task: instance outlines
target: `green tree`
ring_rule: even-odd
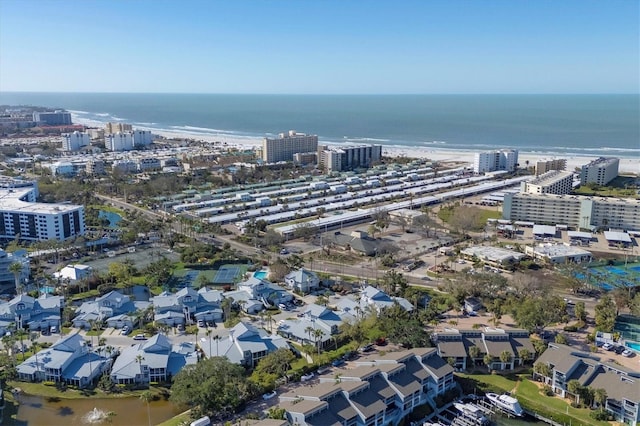
[[[501,352],[499,357],[501,362],[504,364],[507,364],[511,362],[512,358],[512,354],[510,351],[506,350],[505,350]]]
[[[285,420],[286,416],[286,411],[284,408],[276,407],[270,407],[268,411],[267,418],[272,419],[281,420]]]
[[[485,365],[489,368],[493,362],[493,358],[491,355],[487,354],[483,357],[483,361]]]
[[[555,343],[562,344],[566,345],[568,342],[568,340],[565,334],[561,333],[558,333],[555,337],[554,339]]]
[[[612,332],[615,323],[616,313],[616,307],[612,299],[609,295],[604,295],[595,307],[595,324],[598,331],[608,332]]]
[[[474,345],[469,348],[469,356],[474,360],[478,358],[479,358],[481,352],[479,347]]]
[[[580,301],[575,304],[574,311],[576,317],[579,321],[586,322],[587,316],[585,305],[585,303],[581,301]]]
[[[9,265],[8,270],[10,272],[14,275],[15,285],[17,294],[22,294],[23,290],[23,287],[20,282],[20,276],[22,273],[23,267],[22,263],[18,262],[14,262]]]
[[[599,406],[601,410],[604,410],[608,396],[606,390],[602,388],[598,388],[594,390],[593,395],[594,402]]]
[[[579,403],[581,393],[582,389],[582,386],[578,380],[574,379],[573,379],[568,382],[567,383],[567,391],[574,395],[576,399],[576,403]]]
[[[222,416],[232,413],[245,402],[258,393],[259,388],[245,377],[245,371],[243,367],[233,363],[222,357],[213,357],[203,360],[197,364],[184,366],[174,378],[170,400],[179,405],[193,407],[198,414],[214,414]]]
[[[529,359],[531,355],[530,351],[529,350],[525,348],[522,348],[518,350],[518,355],[522,361],[521,360],[522,364],[526,363]]]
[[[550,366],[548,364],[541,362],[539,362],[534,365],[534,372],[545,377],[546,377],[550,378],[552,374],[552,370]]]

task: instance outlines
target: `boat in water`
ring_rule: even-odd
[[[453,404],[456,409],[462,414],[462,416],[470,420],[474,423],[481,426],[488,424],[489,420],[485,417],[482,410],[477,406],[473,404],[468,403],[464,403],[454,402]]]
[[[495,406],[502,410],[519,417],[523,416],[524,412],[517,399],[509,395],[505,394],[500,395],[493,393],[487,393],[486,396],[489,401]]]

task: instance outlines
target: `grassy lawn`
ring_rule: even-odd
[[[499,211],[482,209],[478,209],[480,210],[480,219],[482,223],[486,223],[488,219],[502,219],[502,213]]]
[[[54,386],[47,386],[41,383],[33,383],[13,381],[9,381],[8,384],[14,388],[20,388],[24,394],[42,396],[46,398],[74,399],[99,398],[111,398],[138,397],[146,390],[123,390],[117,393],[106,393],[98,389],[90,390],[84,390],[68,389],[65,391],[60,391]],[[167,388],[153,386],[148,389],[153,395],[161,396],[168,392]]]
[[[103,332],[105,330],[89,330],[88,332],[87,330],[86,336],[100,336]]]
[[[519,401],[524,408],[538,413],[547,417],[552,417],[556,422],[567,423],[609,426],[609,423],[594,420],[590,416],[591,410],[586,408],[577,409],[572,407],[566,401],[557,397],[549,397],[542,394],[536,383],[529,380],[527,375],[523,374],[517,376],[513,374],[505,376],[494,374],[457,374],[459,378],[470,380],[475,388],[484,392],[494,392],[498,393],[507,392],[514,392]]]
[[[573,408],[564,400],[557,397],[549,397],[541,394],[537,385],[533,382],[529,380],[523,380],[519,385],[516,394],[523,406],[534,411],[542,413],[548,413],[552,415],[554,420],[560,422],[577,424],[582,423],[597,425],[609,425],[609,422],[597,421],[590,417],[591,410],[587,408]]]
[[[191,420],[190,414],[190,410],[188,410],[166,421],[159,424],[158,426],[178,426],[182,424],[189,424]]]

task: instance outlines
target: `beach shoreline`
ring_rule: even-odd
[[[465,150],[441,148],[432,145],[423,147],[419,146],[391,145],[374,140],[349,141],[350,144],[382,144],[384,156],[395,157],[425,158],[432,161],[445,162],[467,163],[472,167],[475,153],[490,150],[485,148],[476,150]],[[262,138],[257,136],[250,136],[232,135],[228,133],[215,133],[187,132],[183,130],[159,130],[155,128],[135,125],[136,129],[148,130],[157,135],[167,139],[190,140],[210,143],[215,147],[245,149],[256,149],[262,145]],[[591,155],[567,154],[523,151],[519,148],[519,163],[521,167],[525,167],[527,160],[530,167],[534,166],[536,161],[552,159],[567,159],[567,171],[572,171],[601,156]],[[620,158],[619,172],[625,174],[640,174],[640,158],[634,158],[611,155],[611,157]],[[86,126],[97,127],[103,127],[104,123],[92,120],[84,120],[76,116],[73,121]],[[319,143],[334,146],[340,146],[344,144],[320,140]]]
[[[383,150],[383,155],[389,157],[425,158],[433,161],[444,162],[467,163],[473,165],[475,153],[487,150],[470,151],[450,150],[445,148],[398,146],[392,146],[381,143]],[[233,137],[226,135],[196,135],[182,132],[158,131],[154,134],[170,139],[178,139],[193,140],[212,143],[218,146],[241,149],[254,149],[262,146],[262,139],[255,137]],[[529,167],[534,166],[536,161],[563,158],[567,160],[567,170],[571,171],[599,157],[597,156],[564,156],[556,154],[549,154],[519,151],[519,163],[522,168],[529,162]],[[640,174],[640,158],[628,158],[616,157],[620,158],[619,173],[631,173]],[[334,146],[340,146],[341,144],[319,141],[319,143]]]

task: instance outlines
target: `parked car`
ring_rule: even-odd
[[[315,376],[316,375],[312,372],[309,373],[301,376],[301,381],[304,382],[312,380]]]
[[[332,366],[337,367],[339,367],[345,364],[345,361],[342,359],[338,359],[332,362]]]
[[[614,348],[614,352],[619,355],[623,353],[625,351],[625,347],[619,345]]]
[[[325,366],[318,368],[317,373],[318,375],[322,375],[327,373],[331,371],[330,367],[326,366]]]
[[[277,391],[275,390],[269,393],[266,393],[262,395],[263,400],[268,400],[276,396],[277,395]]]
[[[197,322],[198,327],[204,328],[205,327],[206,327],[205,321],[201,319]]]
[[[50,327],[50,332],[53,334],[58,333],[58,327],[54,325]]]
[[[368,344],[360,348],[359,349],[360,352],[369,352],[373,350],[374,349],[373,344]]]
[[[630,357],[634,354],[631,350],[627,349],[626,349],[622,352],[622,356],[626,357]]]
[[[605,350],[610,351],[614,349],[614,346],[610,343],[604,343],[602,347]]]
[[[126,325],[122,327],[121,332],[122,335],[126,335],[130,333],[131,331],[129,327],[129,326]]]
[[[383,337],[376,339],[375,344],[379,346],[385,346],[387,343],[386,339]]]
[[[352,360],[357,358],[358,357],[358,353],[355,351],[348,351],[350,352],[346,352],[343,357],[344,360]]]
[[[145,340],[147,339],[145,335],[143,334],[137,334],[132,338],[135,340]]]
[[[286,248],[284,248],[280,250],[280,254],[282,255],[286,255],[290,253],[289,252]]]

